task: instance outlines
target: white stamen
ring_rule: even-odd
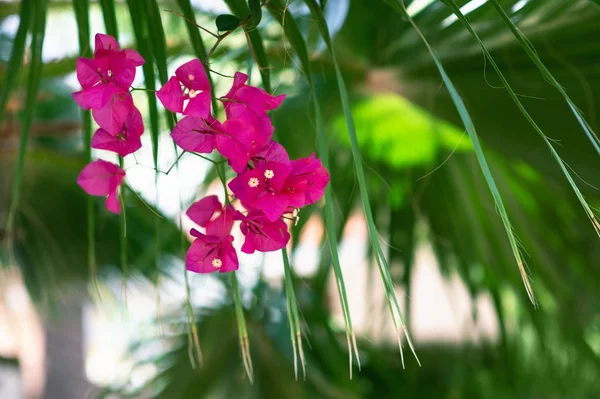
[[[272,170],[268,169],[264,172],[264,174],[265,178],[270,179],[274,177],[274,172]]]
[[[218,258],[214,258],[211,263],[213,267],[217,268],[217,269],[221,267],[222,265],[222,261]]]
[[[189,98],[192,99],[196,97],[197,93],[196,91],[192,89],[192,90],[189,91]]]
[[[253,177],[249,179],[248,183],[249,187],[256,188],[254,187],[258,187],[259,183],[259,180],[255,177]]]

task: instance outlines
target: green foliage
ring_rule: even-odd
[[[235,30],[239,26],[241,22],[239,18],[233,15],[227,14],[223,14],[217,16],[215,20],[216,26],[219,31],[230,31]]]
[[[390,167],[399,170],[408,167],[416,167],[430,165],[439,158],[439,154],[445,150],[460,152],[472,151],[472,145],[455,126],[432,116],[424,110],[401,97],[393,94],[382,94],[356,102],[352,109],[352,114],[356,124],[358,142],[362,152],[372,159],[376,159]],[[340,133],[340,140],[349,145],[346,125],[342,114],[333,122],[336,132]]]
[[[252,24],[255,28],[256,27],[258,26],[262,18],[262,9],[261,5],[260,0],[248,0],[248,5],[249,7]]]
[[[80,54],[91,54],[89,19],[102,16],[107,33],[135,40],[131,44],[145,57],[144,86],[152,90],[164,83],[176,58],[194,55],[206,62],[207,46],[220,42],[210,56],[211,79],[219,90],[230,85],[226,70],[257,70],[265,90],[289,95],[281,107],[271,114],[279,140],[295,158],[316,150],[332,175],[323,202],[306,211],[292,230],[293,247],[284,253],[284,278],[280,287],[262,279],[247,286],[242,275],[219,279],[229,292],[214,307],[193,307],[190,301],[163,315],[164,336],[144,338],[130,349],[138,368],[149,362],[158,370],[141,388],[132,383],[105,389],[118,395],[165,397],[391,397],[595,397],[599,375],[600,256],[598,238],[588,226],[600,204],[598,154],[596,134],[600,102],[593,97],[600,89],[598,70],[600,26],[598,2],[549,0],[543,2],[492,0],[467,13],[467,1],[431,2],[418,11],[414,2],[389,1],[398,13],[383,1],[351,0],[347,15],[341,15],[343,2],[308,1],[309,9],[281,0],[259,1],[228,0],[230,25],[219,26],[222,17],[194,8],[189,0],[152,2],[147,0],[49,2],[48,13],[26,1],[0,6],[0,18],[21,13],[16,35],[0,42],[8,63],[0,69],[0,139],[4,145],[0,168],[0,201],[11,205],[13,266],[19,267],[32,297],[46,311],[70,283],[103,279],[124,264],[131,276],[145,276],[152,281],[178,281],[186,240],[180,220],[171,220],[145,204],[129,186],[124,191],[127,237],[125,248],[122,220],[105,213],[101,199],[87,197],[74,182],[90,154],[83,151],[92,131],[89,114],[79,115],[62,78],[73,72],[76,58],[72,54],[41,64],[44,24],[51,30],[56,12],[72,12],[77,22]],[[369,330],[386,331],[394,323],[380,324],[375,320],[388,309],[367,308],[367,330],[349,305],[388,294],[387,306],[398,311],[401,292],[409,305],[420,300],[413,278],[420,250],[431,247],[443,277],[459,277],[472,301],[488,297],[498,322],[496,339],[456,344],[414,342],[423,367],[404,361],[390,341],[377,340]],[[370,268],[382,278],[384,290],[369,278],[364,298],[348,284],[350,271],[338,251],[350,218],[361,205],[368,223]],[[296,249],[311,217],[324,221],[325,236],[316,274],[306,277],[295,276],[291,265],[300,266]],[[160,112],[154,93],[149,92],[145,123],[153,145],[153,165],[135,165],[158,169],[160,137],[174,121]],[[514,261],[527,260],[539,309],[532,308]],[[411,331],[415,308],[407,305],[404,321],[392,320]],[[198,191],[203,192],[219,175],[212,167]],[[294,367],[306,365],[306,381],[295,381]],[[340,322],[332,318],[332,300],[340,302]],[[0,207],[0,227],[5,227],[9,206]],[[477,323],[481,316],[473,304],[471,323]],[[9,231],[0,231],[2,245],[8,242]],[[207,31],[216,21],[220,36]],[[188,298],[197,294],[181,282]],[[148,359],[148,348],[162,348]]]

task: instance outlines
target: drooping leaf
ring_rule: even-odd
[[[262,9],[260,0],[248,0],[248,5],[249,7],[252,24],[255,28],[258,26],[262,18]]]

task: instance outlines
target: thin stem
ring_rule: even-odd
[[[250,15],[248,15],[235,29],[228,31],[218,36],[216,36],[217,40],[207,54],[206,58],[203,63],[206,67],[208,65],[208,61],[211,56],[214,52],[220,43],[228,36],[235,31],[238,27],[242,26],[242,27],[246,25],[246,24],[250,19]]]
[[[240,347],[243,361],[247,375],[251,383],[253,383],[253,369],[249,346],[248,334],[243,311],[243,306],[242,306],[237,277],[235,272],[231,273],[233,295],[236,317],[238,325],[238,330],[240,343]]]
[[[158,91],[154,89],[143,88],[139,88],[131,87],[130,89],[131,93],[133,91],[139,91],[152,92],[154,93]]]
[[[164,9],[163,11],[171,13],[177,15],[190,23],[195,26],[207,33],[218,39],[219,35],[216,34],[205,28],[193,21],[185,17],[185,16],[178,12],[173,10]]]

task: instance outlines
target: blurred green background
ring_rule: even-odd
[[[186,20],[192,18],[214,33],[217,14],[249,15],[246,0],[100,0],[0,1],[0,261],[0,397],[317,398],[460,397],[593,398],[600,394],[600,241],[572,186],[546,144],[517,107],[481,48],[451,7],[453,1],[407,0],[406,14],[380,0],[310,0],[323,12],[338,58],[334,61],[317,26],[322,22],[301,0],[265,2],[259,27],[240,28],[224,39],[211,57],[211,74],[217,95],[227,92],[234,71],[249,73],[251,83],[288,97],[271,115],[280,141],[294,159],[318,151],[317,123],[311,90],[315,90],[323,117],[330,164],[334,226],[361,363],[350,366],[343,314],[338,298],[321,202],[302,211],[293,232],[292,264],[307,371],[296,380],[281,254],[242,256],[238,273],[254,373],[253,385],[244,373],[230,277],[185,275],[183,257],[189,243],[186,232],[192,224],[180,214],[198,197],[221,190],[212,164],[186,153],[168,175],[154,173],[154,154],[160,171],[167,171],[177,158],[169,132],[169,120],[150,92],[132,92],[145,120],[144,148],[126,159],[126,237],[120,217],[106,212],[101,198],[92,199],[93,239],[90,243],[88,198],[74,181],[87,161],[85,139],[91,118],[76,107],[69,94],[79,88],[74,72],[78,54],[90,55],[95,32],[117,33],[121,46],[139,49],[148,61],[133,83],[136,88],[159,88],[180,63],[207,53],[216,40]],[[456,0],[456,5],[479,36],[526,110],[553,145],[592,211],[600,207],[599,153],[585,131],[598,131],[600,76],[600,6],[596,0]],[[356,170],[335,71],[336,60],[346,84],[377,234],[422,367],[413,358],[404,339],[404,366],[363,214]],[[525,261],[539,305],[534,307],[527,296],[501,218],[458,111],[427,47],[411,24],[411,18],[431,45],[468,110]],[[505,12],[577,108],[578,114],[528,55],[497,8]],[[309,56],[303,60],[293,34],[281,28],[293,18]],[[7,225],[14,192],[20,192],[12,225]],[[203,364],[195,353],[193,322],[196,327]],[[108,153],[94,151],[90,156],[112,159]],[[23,184],[15,191],[15,175],[21,174]],[[308,84],[306,66],[311,70],[313,87]]]

